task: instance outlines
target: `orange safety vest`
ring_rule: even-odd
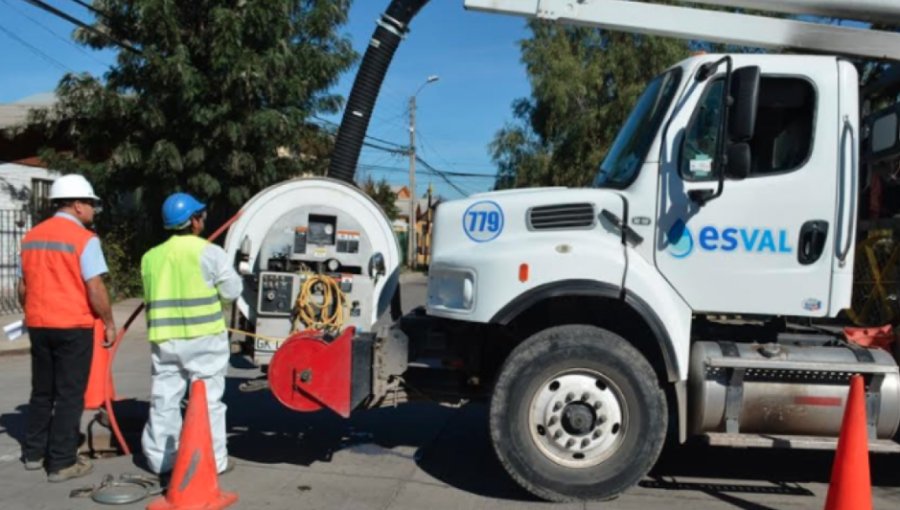
[[[55,216],[37,225],[26,234],[21,244],[22,270],[26,284],[25,319],[28,328],[93,328],[96,317],[91,308],[81,270],[80,259],[84,249],[94,233],[67,218]]]

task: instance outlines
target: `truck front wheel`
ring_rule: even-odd
[[[534,495],[552,501],[612,499],[636,483],[654,466],[663,445],[667,423],[665,396],[653,369],[641,353],[621,337],[607,330],[585,325],[567,325],[550,328],[537,333],[515,348],[505,362],[495,385],[490,408],[490,430],[493,444],[499,459],[512,478]]]

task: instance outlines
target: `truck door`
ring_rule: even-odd
[[[694,310],[703,312],[821,316],[828,313],[832,278],[837,192],[839,133],[837,62],[835,58],[748,55],[735,57],[734,68],[757,64],[762,72],[755,132],[750,142],[752,158],[750,175],[743,179],[726,179],[723,196],[700,206],[689,197],[690,190],[714,190],[717,183],[712,173],[724,85],[722,73],[690,88],[667,131],[666,150],[661,162],[655,259],[658,269]]]

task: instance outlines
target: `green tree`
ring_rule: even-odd
[[[568,26],[542,21],[531,21],[532,37],[521,42],[522,57],[532,87],[532,97],[517,100],[513,105],[514,121],[497,132],[489,148],[498,170],[495,188],[562,185],[583,186],[590,182],[615,136],[647,82],[660,72],[688,55],[692,46],[686,41]]]
[[[162,238],[159,210],[165,196],[177,190],[192,192],[209,204],[211,226],[219,225],[260,189],[293,176],[325,173],[333,137],[307,120],[315,114],[338,111],[343,99],[328,91],[356,57],[348,38],[338,31],[346,21],[351,0],[94,0],[96,31],[76,30],[74,39],[95,49],[108,48],[119,50],[116,62],[102,78],[85,74],[66,74],[57,87],[59,102],[53,109],[35,112],[31,122],[45,129],[50,140],[63,135],[74,145],[72,151],[58,152],[51,147],[42,154],[57,169],[87,173],[106,202],[105,231],[117,230],[123,253],[133,264],[148,245]],[[129,44],[135,51],[118,47],[114,41]]]
[[[396,219],[399,211],[396,205],[396,194],[391,188],[388,182],[384,178],[377,182],[370,177],[361,184],[361,189],[377,203],[381,206],[385,213],[391,221]]]

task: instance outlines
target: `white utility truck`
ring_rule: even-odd
[[[900,3],[888,0],[692,0],[693,7],[618,0],[465,0],[467,8],[617,30],[815,53],[698,55],[673,65],[648,84],[599,168],[592,187],[524,189],[487,193],[440,204],[434,218],[427,305],[378,330],[375,322],[397,303],[400,259],[390,220],[352,182],[358,150],[386,67],[409,22],[427,0],[394,0],[376,30],[345,112],[329,178],[298,179],[266,189],[244,207],[225,244],[248,281],[236,320],[255,335],[246,339],[247,352],[268,371],[267,387],[287,406],[304,412],[328,407],[340,414],[424,397],[451,403],[481,399],[489,402],[491,435],[498,457],[511,476],[528,491],[550,500],[611,498],[637,483],[653,466],[665,442],[698,438],[718,447],[834,448],[852,373],[865,376],[871,451],[899,453],[900,383],[897,352],[849,343],[840,327],[861,316],[889,318],[899,287],[889,276],[898,266],[894,238],[899,210],[895,187],[900,151],[900,73],[887,71],[884,79],[863,91],[853,57],[900,62],[900,34],[872,28],[815,23],[815,17],[841,17],[900,26]],[[854,284],[863,301],[877,295],[881,315],[854,306]],[[748,15],[707,6],[765,9],[776,16]],[[880,263],[869,258],[886,250],[893,255]],[[806,14],[814,21],[797,21],[782,14]],[[884,278],[872,283],[872,270]]]

